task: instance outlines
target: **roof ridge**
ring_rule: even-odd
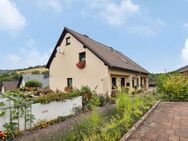
[[[87,37],[83,35],[87,35],[83,33],[83,34],[80,33],[69,28],[65,27],[65,29],[69,31],[69,30],[75,32],[80,35],[93,41],[104,46],[109,49],[111,48],[115,50],[114,48],[104,44],[105,43],[102,43],[92,38],[90,38],[90,36]]]

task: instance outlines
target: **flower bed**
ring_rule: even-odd
[[[43,140],[47,141],[56,140],[62,140],[69,141],[69,140],[73,141],[77,141],[81,140],[86,141],[90,140],[95,141],[101,140],[106,141],[116,141],[120,139],[134,124],[137,120],[139,120],[144,113],[155,103],[155,99],[152,95],[148,96],[139,97],[137,96],[133,97],[123,94],[122,94],[118,97],[116,107],[110,112],[105,113],[103,112],[101,113],[95,110],[93,111],[92,115],[87,118],[84,120],[79,124],[75,125],[71,128],[69,132],[64,132],[60,129],[56,132],[45,137],[40,138],[39,140],[43,141]]]

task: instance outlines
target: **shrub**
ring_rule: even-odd
[[[105,105],[107,103],[106,99],[107,98],[101,95],[99,97],[100,104],[98,105],[101,107]]]
[[[171,100],[188,100],[188,80],[186,76],[179,74],[168,74],[165,76],[166,75],[161,75],[159,80],[158,85],[159,91],[164,93],[166,98],[170,99]]]
[[[73,93],[73,92],[69,94],[65,93],[61,93],[63,92],[59,93],[50,93],[46,95],[38,96],[34,98],[34,102],[36,103],[40,103],[45,104],[55,101],[57,102],[66,100],[67,99],[71,99],[71,98],[79,96],[79,94],[75,93]]]
[[[88,94],[88,93],[92,94],[94,92],[88,87],[90,86],[82,86],[80,90],[80,93],[83,94]]]
[[[49,77],[49,71],[43,71],[42,73],[46,79],[47,78]]]
[[[40,74],[40,71],[36,70],[31,72],[33,74]]]
[[[42,87],[42,83],[36,80],[30,80],[25,83],[25,87],[34,87],[38,88]]]

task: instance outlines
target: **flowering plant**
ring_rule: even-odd
[[[0,141],[12,141],[13,139],[14,134],[7,131],[4,132],[0,130]]]
[[[80,61],[75,65],[80,69],[81,69],[85,68],[86,62],[84,61]]]

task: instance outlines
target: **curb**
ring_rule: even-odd
[[[161,101],[157,101],[148,111],[149,112],[147,112],[142,116],[140,120],[138,120],[130,130],[118,141],[127,141],[136,131],[143,123],[146,118],[154,111],[160,102]]]

